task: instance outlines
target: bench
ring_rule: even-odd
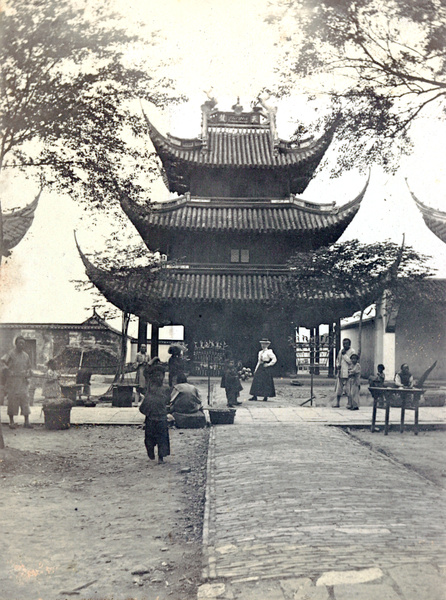
[[[401,408],[400,433],[404,433],[405,410],[414,410],[414,434],[418,435],[418,426],[419,408],[420,400],[424,393],[425,389],[411,388],[368,387],[373,399],[373,406],[371,430],[372,434],[375,430],[375,426],[377,409],[385,409],[385,427],[384,434],[388,436],[389,424],[389,416],[391,407]]]

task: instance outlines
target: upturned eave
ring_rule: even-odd
[[[18,245],[18,244],[24,237],[31,226],[34,219],[35,213],[42,191],[41,189],[33,201],[28,205],[22,208],[13,210],[6,212],[2,215],[3,239],[3,245],[2,252],[3,256],[9,256],[11,249]]]
[[[442,241],[446,244],[446,213],[437,209],[432,208],[421,202],[409,188],[409,191],[422,215],[424,221],[428,228]]]

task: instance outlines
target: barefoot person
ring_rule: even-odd
[[[24,416],[24,428],[32,428],[29,422],[30,411],[28,394],[29,384],[29,379],[31,375],[31,362],[29,356],[24,350],[26,341],[24,337],[18,336],[15,341],[15,347],[2,357],[1,362],[6,368],[6,392],[8,400],[8,405],[9,427],[13,430],[16,426],[14,420],[14,416],[18,415],[20,407],[21,414]]]
[[[353,348],[351,348],[351,341],[349,338],[345,338],[342,343],[343,347],[339,352],[336,361],[336,365],[337,377],[335,393],[336,393],[336,404],[332,406],[338,408],[340,405],[340,400],[343,393],[346,393],[346,386],[349,374],[349,368],[351,365],[351,354],[357,354]]]
[[[346,384],[346,389],[348,398],[347,409],[354,410],[359,410],[360,392],[360,386],[361,366],[359,362],[359,357],[356,353],[352,353],[350,357],[351,363],[348,370],[348,380]]]
[[[250,401],[257,401],[257,396],[263,396],[263,401],[267,401],[269,397],[275,397],[275,388],[273,379],[271,369],[276,363],[277,359],[273,351],[269,348],[271,341],[264,339],[260,340],[261,349],[258,355],[258,361],[255,370],[253,380],[250,391],[251,396]]]

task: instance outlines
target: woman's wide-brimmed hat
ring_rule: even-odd
[[[259,340],[259,343],[262,344],[262,343],[271,344],[271,341],[267,339],[263,339]]]

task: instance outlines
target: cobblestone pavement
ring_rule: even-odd
[[[341,430],[315,423],[261,423],[214,427],[211,436],[208,469],[208,487],[204,537],[205,554],[204,583],[199,589],[198,598],[278,600],[351,600],[440,600],[445,598],[444,575],[446,571],[444,524],[444,494],[441,489],[382,455],[377,454],[354,440]]]

